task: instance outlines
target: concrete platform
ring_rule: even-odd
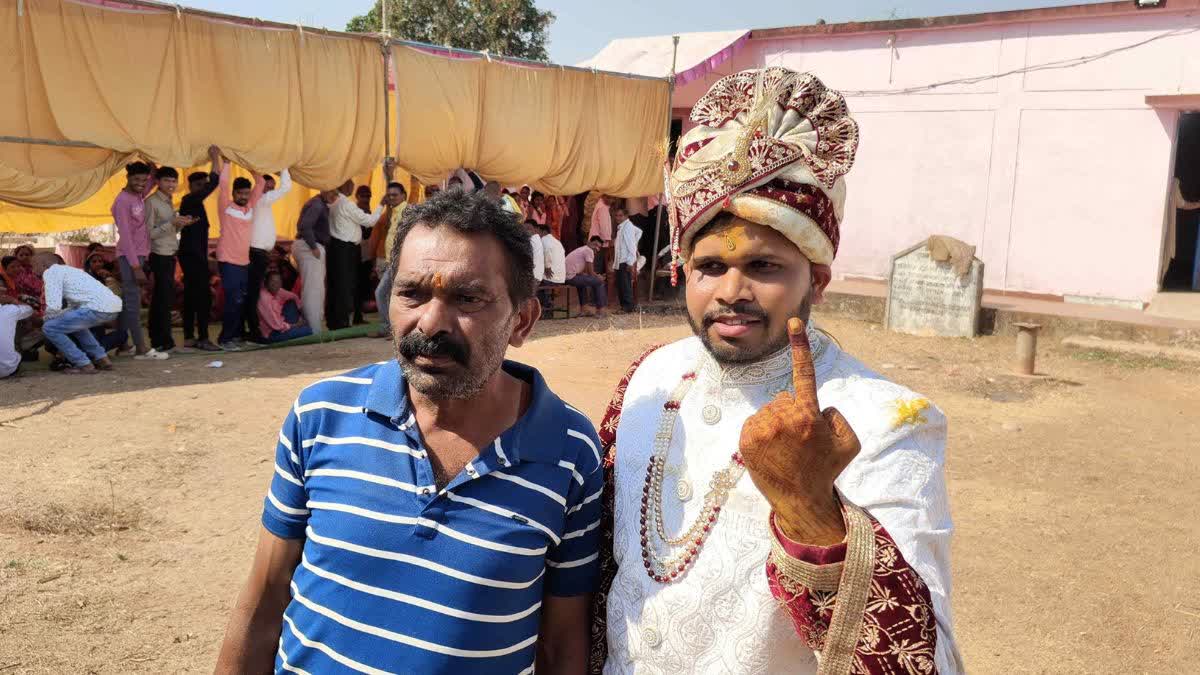
[[[1181,294],[1166,301],[1173,316],[1115,307],[1082,304],[985,292],[981,320],[981,334],[1016,335],[1015,323],[1036,323],[1042,325],[1042,336],[1060,339],[1073,335],[1089,335],[1105,339],[1187,346],[1200,345],[1200,294]],[[827,292],[827,305],[824,309],[860,319],[883,323],[888,288],[884,283],[866,280],[842,280],[832,282]]]

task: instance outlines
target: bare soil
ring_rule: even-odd
[[[1164,359],[1124,359],[1097,352],[1072,353],[1044,344],[1038,367],[1047,377],[1023,380],[1009,375],[1013,346],[1009,338],[935,339],[891,335],[874,325],[827,317],[822,322],[847,349],[884,374],[932,397],[951,419],[947,475],[957,529],[953,552],[955,626],[970,670],[977,673],[1196,673],[1195,645],[1200,644],[1200,506],[1200,370]],[[221,356],[224,368],[207,368],[212,356],[186,356],[151,364],[119,359],[115,373],[76,378],[39,371],[0,385],[0,673],[210,673],[228,612],[250,563],[277,430],[297,391],[316,379],[391,356],[386,340],[361,340]],[[628,316],[603,322],[586,320],[544,322],[531,343],[511,355],[541,368],[553,389],[597,420],[628,363],[649,345],[688,335],[687,324],[677,318]]]

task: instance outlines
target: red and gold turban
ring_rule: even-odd
[[[794,243],[812,263],[830,265],[836,254],[845,197],[844,177],[853,163],[860,135],[841,94],[824,86],[814,75],[775,67],[744,71],[721,79],[695,104],[690,117],[697,125],[680,140],[675,166],[668,180],[673,252],[679,261],[690,256],[691,239],[721,211],[776,229]]]

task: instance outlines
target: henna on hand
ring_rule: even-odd
[[[823,546],[839,543],[846,535],[839,502],[834,491],[834,481],[859,452],[862,446],[850,425],[836,408],[819,409],[815,373],[805,323],[796,317],[788,321],[788,332],[792,350],[794,395],[784,392],[746,421],[740,436],[740,453],[754,483],[771,505],[782,533],[800,543]]]

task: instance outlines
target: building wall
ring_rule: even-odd
[[[1178,112],[1151,109],[1145,96],[1200,93],[1200,17],[1194,12],[1147,11],[1101,18],[957,27],[896,33],[873,33],[753,41],[716,75],[677,90],[675,107],[690,106],[718,77],[747,68],[776,65],[814,73],[845,94],[862,131],[858,162],[848,178],[848,203],[835,275],[886,278],[892,254],[933,234],[949,234],[976,245],[985,265],[988,288],[1131,301],[1148,301],[1158,289],[1166,202]],[[924,85],[966,79],[972,80],[927,90]]]

